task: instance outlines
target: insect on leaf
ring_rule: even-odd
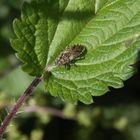
[[[59,66],[64,65],[70,65],[70,63],[75,61],[76,60],[81,58],[81,56],[86,50],[85,46],[80,45],[76,44],[78,45],[75,45],[71,47],[67,47],[66,50],[63,51],[58,57],[55,61],[55,65]]]
[[[50,70],[50,74],[44,77],[46,85],[46,90],[50,92],[54,96],[59,96],[63,100],[75,103],[78,100],[86,104],[92,103],[92,96],[100,96],[106,93],[109,89],[109,87],[119,88],[123,86],[123,80],[125,80],[132,76],[135,70],[132,65],[136,62],[140,44],[140,0],[106,0],[102,1],[88,0],[53,0],[49,1],[45,0],[40,0],[29,3],[24,3],[21,18],[14,21],[14,30],[16,34],[16,38],[11,41],[13,47],[17,52],[17,56],[24,62],[23,69],[31,75],[36,76],[42,75],[45,68],[54,64],[57,66],[51,69]],[[82,50],[78,53],[74,53],[77,51],[72,51],[77,44],[86,48],[86,53],[85,56]],[[72,66],[68,71],[63,65],[71,63],[73,60],[76,66]],[[84,59],[79,59],[84,55]]]

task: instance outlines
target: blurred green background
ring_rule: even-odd
[[[138,72],[131,79],[127,80],[124,84],[124,88],[118,89],[113,89],[105,95],[101,97],[94,97],[95,103],[90,105],[85,105],[80,103],[79,102],[77,106],[70,104],[65,103],[58,98],[53,97],[48,93],[45,92],[43,83],[36,89],[34,93],[22,107],[16,115],[14,119],[10,124],[7,129],[4,136],[6,140],[73,140],[140,140],[140,74],[140,68],[138,68]],[[20,12],[21,6],[24,0],[0,0],[0,122],[1,122],[15,102],[28,85],[32,81],[33,77],[31,77],[25,73],[20,69],[20,63],[15,56],[14,52],[10,46],[9,38],[12,38],[14,35],[12,27],[12,23],[14,18],[20,17]],[[137,63],[137,68],[139,65]]]

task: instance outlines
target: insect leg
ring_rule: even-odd
[[[64,66],[68,71],[70,68],[70,64],[66,63],[68,64],[64,64]]]
[[[77,60],[81,60],[85,59],[85,56],[81,56],[83,57],[79,57],[75,58],[76,62]]]

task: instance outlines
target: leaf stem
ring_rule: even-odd
[[[2,123],[0,127],[0,139],[2,139],[3,135],[5,131],[5,130],[10,122],[14,117],[15,116],[17,111],[25,101],[31,94],[35,88],[35,86],[36,88],[38,84],[42,81],[42,77],[36,77],[28,87],[25,91],[19,98],[14,106],[11,110],[7,115]]]

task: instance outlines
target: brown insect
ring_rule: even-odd
[[[69,65],[77,60],[81,59],[81,56],[86,50],[85,46],[81,45],[77,45],[79,44],[75,45],[73,45],[72,47],[68,47],[70,46],[66,47],[66,50],[63,51],[58,57],[55,61],[55,65],[60,66],[61,65],[65,65],[66,69],[68,66],[71,66]]]

